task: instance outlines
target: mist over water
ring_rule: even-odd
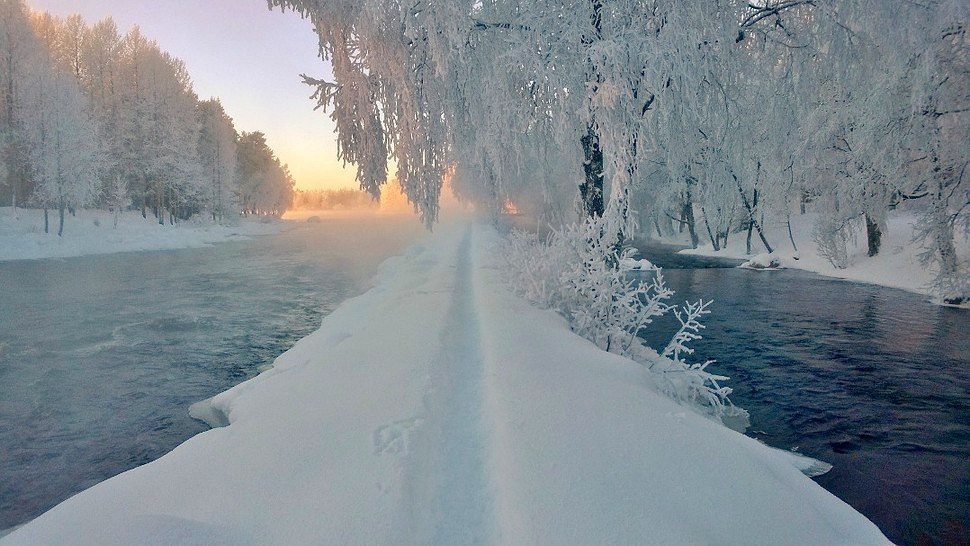
[[[347,298],[364,291],[380,263],[426,233],[414,216],[342,216],[301,223],[279,235],[188,250],[129,253],[68,259],[0,263],[0,530],[25,522],[75,493],[123,471],[154,460],[208,427],[188,416],[188,406],[250,378],[288,348],[318,327],[321,319]]]

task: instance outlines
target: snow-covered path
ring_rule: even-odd
[[[6,544],[595,544],[876,544],[888,542],[868,520],[800,474],[783,455],[708,420],[657,394],[638,365],[602,351],[572,334],[557,315],[532,308],[509,294],[499,279],[494,231],[458,223],[442,227],[404,256],[387,262],[368,293],[348,301],[323,321],[322,327],[276,360],[274,368],[194,408],[195,414],[229,426],[199,434],[157,461],[108,480],[72,498],[0,541]]]
[[[437,443],[441,451],[440,484],[437,496],[438,518],[432,544],[484,544],[491,533],[491,515],[486,463],[487,449],[486,431],[483,422],[483,367],[478,319],[474,303],[471,275],[471,231],[463,237],[457,252],[453,298],[441,339],[441,349],[432,366],[433,380],[431,398],[440,398],[440,402],[430,408],[430,413],[440,420],[440,438]]]

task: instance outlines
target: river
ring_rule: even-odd
[[[655,244],[641,247],[643,254],[662,267],[676,300],[714,299],[702,339],[694,344],[697,360],[718,359],[710,369],[731,377],[732,401],[752,413],[749,434],[774,447],[794,450],[833,464],[833,470],[815,480],[875,522],[891,540],[900,544],[967,544],[970,537],[970,311],[932,305],[922,296],[872,285],[848,282],[795,270],[759,271],[736,269],[737,262],[674,255],[673,248]],[[663,346],[675,323],[659,323],[646,336],[653,346]]]
[[[326,219],[318,223],[298,223],[282,234],[198,249],[127,253],[56,260],[37,260],[0,263],[0,495],[0,530],[28,521],[73,494],[124,471],[156,459],[207,427],[187,415],[188,406],[252,377],[293,344],[316,329],[323,317],[346,299],[365,290],[379,263],[425,233],[417,219],[406,216]]]

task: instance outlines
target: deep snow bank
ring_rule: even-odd
[[[127,211],[119,215],[117,228],[113,213],[97,210],[78,210],[76,218],[67,214],[63,237],[56,236],[58,222],[56,210],[50,213],[50,233],[44,233],[43,211],[39,209],[16,209],[0,206],[0,261],[27,259],[60,258],[131,251],[160,250],[199,247],[237,238],[277,233],[286,227],[286,223],[277,221],[262,222],[256,219],[241,219],[235,226],[226,226],[210,223],[200,219],[191,219],[175,225],[159,225],[154,217],[142,218],[139,212]]]
[[[601,351],[569,332],[561,319],[511,296],[500,282],[491,229],[458,225],[438,227],[435,235],[382,267],[372,290],[345,303],[323,321],[321,328],[278,358],[274,368],[196,407],[231,423],[192,438],[161,459],[108,480],[68,500],[0,541],[6,544],[429,544],[495,543],[506,544],[841,544],[887,543],[872,523],[797,471],[782,454],[712,422],[655,393],[637,364]]]

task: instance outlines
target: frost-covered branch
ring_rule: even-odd
[[[693,354],[694,350],[687,345],[690,343],[703,337],[698,332],[704,328],[699,319],[710,312],[708,308],[712,302],[700,300],[694,303],[686,302],[683,308],[673,310],[675,316],[682,326],[677,331],[663,351],[662,356],[671,358],[675,361],[681,361],[681,354]]]
[[[674,398],[691,404],[703,411],[720,418],[726,415],[745,416],[744,412],[733,406],[727,398],[731,390],[718,384],[728,378],[705,371],[711,361],[700,364],[687,363],[683,357],[694,352],[688,344],[701,338],[701,318],[709,313],[709,302],[686,303],[682,309],[668,303],[674,292],[667,287],[660,269],[655,267],[634,273],[624,266],[632,261],[633,249],[618,250],[602,219],[587,219],[584,223],[570,225],[552,232],[543,242],[537,235],[513,230],[505,248],[509,285],[513,291],[541,307],[553,309],[567,319],[573,331],[607,351],[616,353],[641,363],[662,389]],[[682,325],[661,354],[646,346],[641,336],[656,320],[672,311]]]

